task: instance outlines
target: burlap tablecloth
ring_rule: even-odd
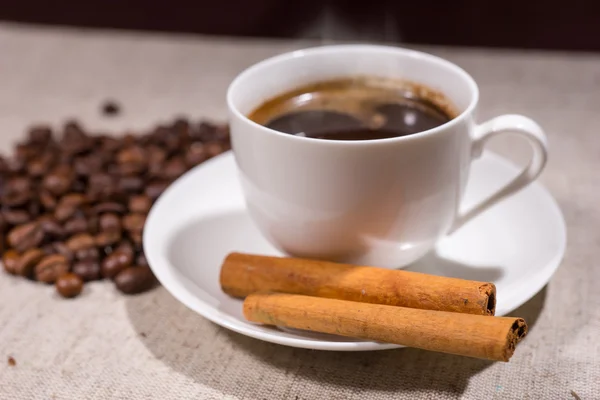
[[[89,284],[81,297],[70,302],[56,297],[54,289],[0,273],[0,399],[187,399],[457,399],[573,399],[572,391],[584,400],[600,399],[600,176],[596,168],[600,167],[600,55],[536,53],[429,48],[431,52],[450,59],[470,71],[482,87],[481,119],[505,112],[520,112],[539,120],[547,130],[551,145],[551,160],[541,180],[559,201],[568,225],[568,255],[548,286],[515,313],[527,317],[532,329],[509,363],[493,363],[411,349],[364,353],[338,353],[301,350],[261,342],[221,329],[180,304],[162,288],[133,298],[121,295],[107,282]],[[271,42],[25,28],[0,24],[0,147],[4,152],[32,121],[60,122],[69,117],[80,117],[88,127],[116,132],[146,127],[179,114],[225,119],[224,92],[231,79],[247,65],[275,53],[307,45],[299,42]],[[98,105],[109,96],[124,105],[124,115],[113,119],[101,118]],[[517,160],[527,155],[527,147],[511,141],[496,141],[494,149]],[[10,355],[16,360],[16,367],[6,363]]]

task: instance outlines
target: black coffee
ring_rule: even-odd
[[[449,100],[439,93],[414,83],[367,77],[358,77],[333,80],[309,85],[288,92],[269,100],[250,113],[249,118],[260,124],[284,133],[320,139],[339,140],[362,140],[383,139],[408,135],[420,132],[442,125],[457,115]]]

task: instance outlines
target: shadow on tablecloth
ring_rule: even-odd
[[[298,349],[267,343],[238,334],[216,326],[179,303],[163,288],[159,288],[150,294],[129,298],[126,303],[129,319],[138,333],[139,338],[153,355],[177,373],[185,374],[196,383],[209,387],[225,395],[253,398],[321,399],[328,393],[335,393],[343,398],[363,392],[394,393],[442,393],[455,396],[465,390],[471,377],[491,366],[492,362],[407,348],[394,350],[363,352],[333,352]],[[510,315],[525,317],[532,331],[544,305],[546,292],[546,288]]]

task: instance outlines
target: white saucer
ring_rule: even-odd
[[[236,251],[271,255],[281,255],[260,234],[246,213],[242,194],[238,184],[235,162],[232,153],[226,153],[191,170],[170,186],[153,207],[147,219],[144,234],[144,246],[150,266],[164,287],[183,304],[215,323],[245,335],[274,343],[312,349],[350,351],[387,349],[401,346],[344,338],[335,336],[255,325],[246,321],[242,313],[242,301],[225,295],[219,287],[219,271],[222,260],[230,251]],[[436,251],[409,268],[433,274],[496,282],[497,290],[497,315],[505,315],[518,307],[536,294],[550,279],[563,257],[566,243],[566,230],[562,214],[553,198],[540,184],[534,183],[511,198],[495,206],[438,244]],[[468,206],[506,182],[517,173],[517,168],[496,154],[486,153],[473,165],[465,200]]]

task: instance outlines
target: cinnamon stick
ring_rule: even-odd
[[[238,253],[232,253],[227,256],[222,265],[220,276],[220,283],[223,291],[232,296],[242,298],[259,291],[269,291],[354,301],[368,303],[481,315],[494,315],[495,311],[496,288],[493,283],[443,277],[414,272],[362,266],[357,266],[307,259],[273,257]]]
[[[527,325],[523,319],[510,317],[494,317],[407,308],[289,294],[261,292],[250,295],[244,300],[244,315],[251,322],[339,335],[390,343],[439,352],[506,362],[512,357],[517,343],[527,334]]]

